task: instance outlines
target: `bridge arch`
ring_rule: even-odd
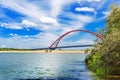
[[[104,41],[105,39],[106,38],[102,37],[103,36],[97,33],[93,32],[92,32],[88,30],[73,30],[68,32],[67,32],[62,35],[55,41],[49,46],[49,49],[55,49],[58,45],[62,39],[62,38],[71,33],[76,32],[86,32],[91,34],[95,36],[101,40]]]

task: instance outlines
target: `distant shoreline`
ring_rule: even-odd
[[[8,51],[0,51],[0,53],[85,53],[85,51],[83,50],[30,50],[22,51],[14,50],[10,50]]]

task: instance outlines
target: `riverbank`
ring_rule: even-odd
[[[85,53],[85,51],[83,50],[24,50],[26,51],[19,50],[21,51],[17,50],[11,50],[9,51],[0,51],[0,53]]]

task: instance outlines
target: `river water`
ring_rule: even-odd
[[[86,67],[84,60],[86,56],[86,54],[68,53],[55,53],[57,54],[51,53],[0,53],[0,80],[93,80],[91,75],[89,71]]]

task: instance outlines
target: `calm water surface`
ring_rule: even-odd
[[[41,54],[35,53],[28,53],[30,54],[24,53],[0,53],[0,80],[93,80],[91,75],[87,68],[86,68],[84,60],[86,56],[85,54],[81,54],[69,53],[60,54],[44,53],[39,53]]]

